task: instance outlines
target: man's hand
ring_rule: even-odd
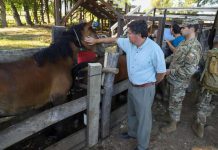
[[[171,69],[167,69],[166,71],[166,75],[169,75],[171,71],[169,70]]]
[[[97,43],[97,39],[96,39],[92,37],[88,36],[87,38],[86,36],[84,41],[88,43],[88,45],[93,45]]]
[[[156,84],[157,84],[163,80],[166,73],[157,73],[156,76]]]

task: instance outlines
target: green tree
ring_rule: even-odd
[[[9,4],[10,4],[13,15],[14,18],[17,26],[22,26],[23,25],[21,21],[20,16],[18,12],[18,9],[21,9],[22,7],[21,8],[22,2],[21,0],[15,0],[17,1],[13,0],[8,0]]]
[[[170,7],[172,6],[172,0],[154,0],[152,2],[152,6],[155,8]]]
[[[32,0],[23,0],[23,6],[25,14],[26,23],[31,26],[35,25],[34,24],[31,19],[30,12],[29,12],[32,2],[31,4]]]
[[[0,0],[0,7],[1,21],[2,27],[7,27],[8,25],[7,26],[6,15],[6,9],[5,4],[3,0]]]

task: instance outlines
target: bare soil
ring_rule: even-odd
[[[196,136],[195,135],[192,130],[191,127],[194,119],[193,119],[197,110],[196,107],[196,96],[192,93],[187,93],[185,99],[183,103],[183,108],[182,112],[181,121],[178,125],[178,129],[174,132],[169,134],[164,134],[160,132],[160,127],[166,124],[166,120],[164,119],[163,115],[166,111],[166,107],[162,101],[155,99],[153,106],[153,125],[150,142],[150,149],[153,150],[218,150],[218,127],[217,129],[218,123],[218,109],[217,107],[207,121],[207,125],[205,127],[205,134],[202,139]],[[136,146],[136,140],[132,139],[126,140],[120,138],[120,133],[127,131],[127,120],[125,119],[121,124],[112,129],[111,133],[109,137],[101,141],[95,146],[90,150],[133,150]],[[218,100],[218,97],[214,97],[214,99]]]

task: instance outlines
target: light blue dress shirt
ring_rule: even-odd
[[[117,43],[120,48],[126,52],[127,62],[127,67],[129,79],[133,84],[140,85],[145,83],[156,82],[156,73],[162,73],[166,72],[166,66],[163,52],[157,43],[148,38],[145,41],[141,46],[137,48],[137,46],[131,43],[129,39],[127,38],[118,38]]]

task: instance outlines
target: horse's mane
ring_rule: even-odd
[[[81,32],[84,28],[86,24],[87,23],[80,23],[80,24],[72,26],[66,31],[63,32],[61,37],[57,39],[58,40],[54,43],[53,43],[48,47],[34,54],[34,56],[33,56],[39,66],[41,66],[47,61],[53,63],[57,62],[60,58],[73,57],[73,52],[70,46],[70,43],[74,43],[77,47],[81,48],[85,48],[84,47],[80,41],[81,47],[75,34],[75,31],[79,39],[80,40],[81,40],[82,36],[82,32]]]
[[[65,33],[65,35],[61,35],[63,36],[55,43],[53,43],[48,47],[34,54],[34,56],[33,56],[39,66],[41,66],[47,61],[53,63],[57,62],[60,58],[73,57],[73,52],[70,46],[70,42],[72,42],[72,38],[71,35]]]

